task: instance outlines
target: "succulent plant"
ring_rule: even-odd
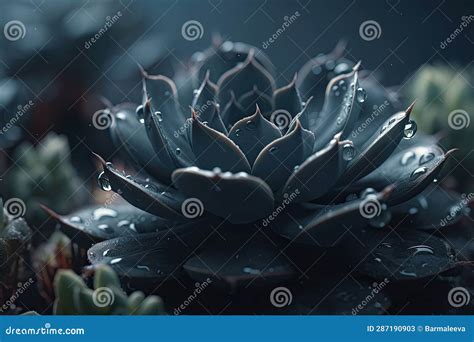
[[[433,134],[442,131],[444,136],[440,143],[448,148],[460,147],[460,151],[457,161],[462,161],[462,167],[458,167],[453,174],[457,176],[456,178],[459,188],[472,191],[474,187],[468,170],[472,170],[474,166],[474,156],[470,153],[474,148],[472,136],[474,132],[474,125],[470,123],[474,118],[474,93],[472,89],[473,78],[472,74],[473,68],[454,68],[450,66],[434,65],[424,65],[410,81],[404,92],[406,96],[415,97],[420,105],[414,110],[413,114],[417,121],[421,130],[429,134]]]
[[[54,284],[56,296],[53,310],[55,315],[159,315],[164,313],[164,308],[161,298],[157,296],[150,296],[146,297],[142,292],[138,291],[134,292],[128,297],[123,291],[120,286],[120,282],[115,272],[108,265],[102,265],[95,270],[94,279],[94,290],[89,289],[81,278],[77,274],[70,270],[62,270],[58,272]]]
[[[31,231],[27,224],[23,218],[14,218],[8,210],[3,208],[3,201],[0,197],[0,204],[2,207],[0,210],[0,299],[4,302],[21,278],[19,273],[20,267],[24,257],[24,253],[27,249],[29,242]],[[6,204],[11,206],[12,202],[7,201]]]
[[[25,142],[16,149],[12,157],[15,163],[6,171],[6,180],[2,182],[3,190],[11,197],[22,199],[25,205],[25,217],[30,224],[43,230],[42,234],[49,235],[43,225],[46,215],[38,204],[43,204],[65,213],[75,209],[84,203],[86,199],[85,190],[70,161],[70,151],[66,137],[50,133],[35,147]]]
[[[89,249],[88,258],[93,265],[108,264],[124,279],[138,286],[163,284],[178,278],[200,282],[209,277],[218,294],[223,289],[234,295],[240,291],[266,289],[284,284],[294,291],[293,302],[286,312],[325,313],[347,313],[366,296],[374,280],[407,281],[432,277],[455,266],[457,261],[452,250],[436,232],[441,221],[462,198],[457,194],[444,192],[433,182],[450,152],[444,152],[431,137],[416,135],[416,124],[409,118],[414,104],[400,111],[396,99],[371,78],[360,79],[360,63],[349,62],[338,53],[323,55],[310,61],[287,85],[277,89],[269,60],[261,51],[242,43],[225,42],[220,46],[195,55],[190,83],[199,82],[192,103],[180,103],[176,83],[164,76],[152,76],[143,71],[143,99],[140,105],[123,104],[108,108],[105,112],[112,117],[111,134],[116,147],[137,171],[131,176],[97,156],[104,168],[98,180],[102,190],[118,192],[131,206],[88,208],[67,216],[55,216],[72,240]],[[391,300],[381,291],[380,298],[367,305],[362,313],[384,313]],[[244,298],[261,312],[270,304],[267,295]],[[316,87],[326,89],[314,105],[309,93]],[[452,213],[451,225],[466,212],[463,208]],[[343,281],[344,286],[333,289]]]

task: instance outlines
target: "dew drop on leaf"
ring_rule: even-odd
[[[103,171],[99,174],[98,179],[98,183],[100,188],[105,191],[110,191],[111,189],[110,181],[109,180],[104,171]]]
[[[421,175],[427,172],[428,170],[428,168],[426,167],[420,167],[416,169],[412,172],[411,177],[412,178],[416,178]]]
[[[364,103],[365,102],[367,98],[367,94],[364,88],[358,87],[356,91],[356,98],[357,102],[362,103]]]
[[[355,156],[355,149],[352,143],[347,143],[343,145],[342,152],[342,156],[344,160],[348,161],[352,160]]]
[[[430,161],[435,157],[434,153],[430,152],[428,153],[426,153],[421,156],[419,161],[419,165],[422,165]]]
[[[415,122],[411,120],[405,125],[403,135],[404,135],[404,139],[410,139],[415,135],[417,130],[417,126]]]
[[[410,163],[416,156],[414,152],[413,151],[409,151],[405,153],[404,154],[402,157],[400,162],[402,166],[404,166]]]

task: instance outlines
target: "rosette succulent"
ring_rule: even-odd
[[[456,265],[455,255],[442,238],[433,233],[441,226],[441,221],[460,197],[432,185],[450,152],[444,152],[433,138],[415,135],[417,126],[410,118],[413,104],[403,111],[395,97],[367,75],[361,77],[361,64],[343,58],[340,50],[310,60],[287,84],[277,89],[272,63],[260,50],[242,43],[225,43],[194,55],[189,81],[178,88],[171,78],[143,72],[143,99],[138,105],[122,104],[106,109],[112,121],[110,131],[117,150],[135,171],[130,174],[97,156],[103,168],[98,181],[103,190],[118,192],[130,205],[88,208],[67,216],[56,216],[62,228],[75,242],[87,250],[91,264],[109,264],[129,286],[160,290],[167,304],[178,303],[190,292],[188,285],[212,278],[212,285],[203,296],[215,308],[220,303],[229,312],[265,311],[282,307],[267,297],[271,288],[284,284],[293,295],[286,312],[327,313],[349,313],[371,290],[373,281],[405,281],[434,277]],[[362,309],[363,313],[381,313],[389,307],[390,299],[379,290],[377,298]],[[190,84],[196,85],[191,103],[180,103],[178,94],[190,88]],[[449,223],[453,223],[466,212],[464,208],[452,213]],[[163,284],[179,283],[171,289],[169,301]],[[233,304],[225,306],[224,293],[230,293]],[[322,90],[312,99],[315,90]]]

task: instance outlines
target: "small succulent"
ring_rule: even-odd
[[[131,176],[98,156],[103,168],[98,181],[103,190],[118,192],[130,205],[88,208],[67,216],[56,216],[65,232],[76,242],[89,249],[88,258],[93,265],[109,264],[122,277],[136,286],[161,285],[180,278],[199,282],[210,278],[214,289],[230,291],[234,295],[240,291],[264,289],[284,284],[295,292],[289,312],[322,313],[347,313],[366,296],[374,280],[407,281],[432,277],[455,266],[456,260],[452,250],[436,232],[452,206],[460,201],[460,195],[443,191],[433,182],[450,152],[444,152],[433,138],[416,134],[416,124],[409,118],[414,104],[401,111],[397,100],[372,79],[360,75],[361,64],[350,61],[335,52],[312,59],[287,85],[277,88],[270,61],[260,50],[242,43],[225,43],[195,55],[189,84],[198,84],[191,103],[179,103],[178,93],[182,92],[169,77],[148,75],[143,69],[143,99],[139,105],[121,104],[105,110],[112,119],[111,134],[116,147],[137,171]],[[390,304],[389,297],[381,297],[363,309],[365,313],[383,313]],[[269,304],[268,295],[243,298],[262,311]],[[464,209],[452,213],[450,225],[465,213]],[[311,91],[324,88],[326,92],[312,99]]]
[[[461,150],[457,159],[462,161],[463,167],[459,167],[455,170],[456,180],[460,184],[460,188],[474,190],[469,171],[474,168],[474,156],[470,153],[474,148],[472,136],[474,132],[474,125],[470,122],[474,120],[474,92],[471,87],[474,80],[472,68],[463,69],[459,68],[454,69],[450,66],[427,65],[421,68],[405,88],[405,96],[416,97],[419,105],[413,113],[421,130],[429,134],[433,134],[441,131],[444,135],[441,143],[448,148],[460,147]]]
[[[16,218],[11,215],[8,210],[3,208],[3,201],[0,197],[0,225],[0,299],[4,302],[8,298],[9,292],[15,288],[18,281],[21,280],[20,271],[21,264],[24,257],[24,253],[28,247],[31,231],[27,224],[23,218]],[[12,208],[13,202],[5,202]]]
[[[17,148],[13,155],[13,165],[6,171],[6,179],[2,183],[4,190],[11,197],[22,199],[25,205],[25,218],[34,226],[41,227],[46,217],[38,204],[43,204],[62,212],[68,212],[75,209],[85,201],[85,190],[70,161],[70,151],[66,137],[50,133],[35,147],[29,143],[24,143]]]
[[[146,297],[142,292],[138,291],[134,292],[129,296],[124,293],[120,286],[120,282],[114,271],[108,265],[102,265],[95,270],[94,279],[94,290],[89,289],[81,278],[77,274],[70,270],[60,270],[56,276],[54,284],[56,296],[53,311],[55,315],[159,315],[164,313],[164,309],[162,301],[158,296],[152,296]]]

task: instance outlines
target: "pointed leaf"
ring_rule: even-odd
[[[196,157],[196,165],[201,168],[211,170],[217,167],[224,171],[239,172],[239,171],[250,172],[250,166],[244,154],[243,153],[234,142],[221,133],[203,124],[194,116],[192,124],[192,141],[193,151]]]
[[[217,84],[219,90],[218,97],[218,103],[226,103],[230,100],[231,96],[230,92],[233,91],[237,98],[253,90],[255,86],[270,97],[273,93],[275,86],[274,81],[270,73],[257,62],[254,56],[255,51],[251,49],[246,59],[242,64],[235,67],[222,74]]]
[[[316,135],[316,140],[313,151],[317,151],[326,146],[335,134],[342,132],[341,139],[346,139],[349,135],[358,117],[360,109],[360,101],[364,95],[364,90],[359,87],[358,78],[358,72],[359,64],[357,64],[352,72],[336,77],[330,81],[326,89],[324,105],[320,113],[314,126],[311,126],[311,131]]]
[[[300,165],[311,154],[314,141],[314,137],[313,133],[302,128],[298,120],[295,129],[290,133],[274,141],[263,149],[258,156],[252,168],[252,174],[264,180],[275,191],[281,189],[296,167]]]
[[[280,213],[274,221],[270,222],[272,230],[281,235],[293,241],[313,245],[328,247],[341,243],[345,235],[348,235],[365,227],[370,219],[376,216],[375,212],[381,215],[384,209],[383,205],[392,190],[391,188],[387,188],[382,192],[374,194],[369,198],[360,199],[341,204],[316,207],[294,206],[284,212]],[[377,211],[365,213],[373,208]]]
[[[231,129],[228,137],[234,141],[245,155],[251,166],[260,152],[263,148],[273,141],[281,137],[280,130],[274,125],[263,117],[258,106],[255,114],[249,117],[241,119]]]
[[[198,199],[204,208],[201,208],[227,220],[232,223],[247,223],[266,216],[272,212],[274,200],[273,193],[266,183],[260,179],[244,173],[233,174],[229,172],[223,173],[216,171],[209,171],[201,170],[195,167],[190,168],[175,170],[172,177],[173,182],[178,189],[190,198]]]

